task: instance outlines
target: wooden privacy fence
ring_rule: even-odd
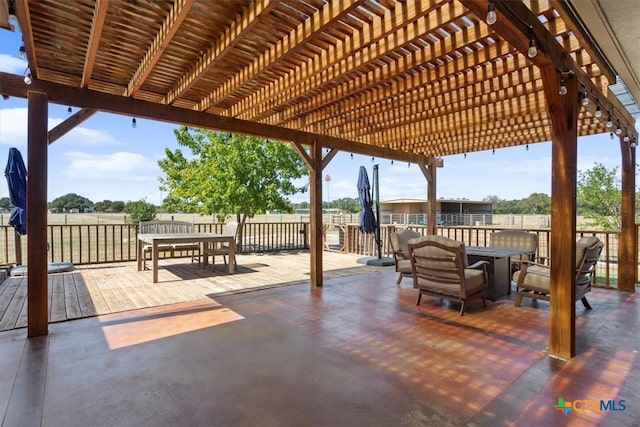
[[[50,262],[70,262],[77,265],[129,261],[136,260],[137,226],[130,224],[84,224],[80,225],[48,225],[49,258]],[[239,235],[238,252],[265,252],[309,249],[310,225],[305,222],[250,222],[245,224]],[[377,256],[377,247],[374,234],[361,234],[358,224],[325,224],[323,228],[324,250],[358,254],[365,256]],[[616,233],[597,231],[579,231],[577,237],[588,235],[595,235],[605,243],[604,249],[597,267],[597,278],[598,284],[615,287],[617,283],[617,271],[618,237]],[[487,246],[491,233],[500,228],[474,227],[438,227],[438,234],[475,246]],[[16,264],[15,236],[13,228],[9,226],[0,226],[0,264]],[[395,225],[380,225],[381,257],[392,257],[392,252],[389,243],[389,234],[399,228],[406,228]],[[525,231],[536,233],[538,237],[537,256],[549,256],[550,229],[526,229]],[[195,224],[195,232],[210,232],[223,233],[224,223]],[[420,225],[405,226],[426,236],[427,227]],[[25,264],[27,257],[26,236],[21,239],[22,245],[22,259]]]

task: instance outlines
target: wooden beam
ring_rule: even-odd
[[[630,146],[629,142],[624,142],[621,136],[620,141],[622,166],[621,169],[622,191],[621,208],[621,227],[619,236],[618,257],[619,262],[618,269],[618,289],[628,292],[635,292],[635,286],[637,278],[637,227],[635,223],[635,199],[636,177],[635,173],[636,161],[636,148]]]
[[[602,108],[608,111],[614,112],[624,126],[629,129],[633,129],[635,120],[626,109],[620,109],[609,101],[607,97],[602,93],[602,89],[593,82],[573,59],[567,50],[562,46],[524,2],[512,1],[494,1],[495,8],[498,18],[496,23],[491,26],[497,34],[524,55],[527,55],[530,37],[529,26],[533,28],[534,35],[538,49],[538,54],[533,58],[528,58],[532,63],[541,68],[551,66],[560,71],[573,73],[588,92],[593,96],[597,96],[601,103]],[[488,1],[466,0],[458,0],[481,20],[486,19]]]
[[[85,89],[72,87],[36,79],[29,86],[24,84],[24,77],[6,73],[0,73],[0,93],[11,96],[26,98],[27,90],[32,90],[47,93],[50,102],[85,108],[92,108],[108,112],[166,122],[255,136],[287,142],[296,142],[305,145],[312,145],[317,140],[322,140],[323,146],[353,153],[416,163],[426,163],[426,157],[418,154],[381,147],[335,137],[321,135],[275,126],[181,108]]]
[[[294,141],[292,144],[293,147],[301,158],[307,167],[311,170],[313,167],[313,161],[304,146]]]
[[[48,101],[46,94],[34,92],[28,92],[28,150],[27,213],[27,263],[28,267],[27,288],[27,311],[28,337],[34,337],[48,334],[48,276],[47,253],[48,248],[47,235],[47,160],[48,154],[47,141]]]
[[[109,0],[97,0],[94,11],[85,58],[81,83],[81,87],[87,88],[90,81],[94,66],[99,44],[101,39],[108,8],[109,6]]]
[[[209,70],[215,67],[218,62],[225,59],[227,55],[241,39],[251,34],[253,29],[258,25],[260,21],[259,16],[270,13],[278,4],[280,0],[259,0],[250,3],[243,15],[239,17],[211,47],[190,71],[187,75],[184,75],[162,100],[161,102],[165,104],[171,104],[195,83]]]
[[[48,133],[48,144],[51,144],[83,122],[97,112],[99,110],[87,108],[84,108],[79,110],[63,122],[59,124]]]
[[[328,165],[339,152],[340,151],[334,148],[333,148],[323,157],[322,162],[322,167],[323,169],[327,167]]]
[[[420,169],[427,180],[427,233],[430,235],[436,235],[437,226],[436,221],[436,204],[437,196],[436,191],[437,171],[436,158],[431,156],[428,160],[426,165],[419,164]]]
[[[288,62],[291,58],[295,58],[292,62],[298,61],[300,56],[299,51],[300,46],[306,46],[308,41],[324,30],[333,22],[337,21],[340,17],[363,4],[365,0],[350,1],[328,2],[311,17],[302,21],[297,27],[293,29],[279,41],[239,72],[231,79],[199,102],[196,109],[200,111],[204,111],[214,104],[223,100],[232,93],[265,73],[271,73],[274,67],[278,67],[281,62]],[[273,58],[278,58],[278,61],[273,61]]]
[[[320,143],[316,142],[311,145],[311,157],[313,162],[313,166],[310,171],[310,242],[310,282],[311,288],[323,287],[323,227],[322,204],[322,147]]]
[[[170,43],[191,9],[195,0],[176,0],[166,17],[160,29],[156,34],[154,39],[128,84],[127,91],[122,95],[127,96],[132,96],[139,90]]]
[[[21,29],[22,37],[26,52],[27,59],[32,77],[37,78],[39,75],[38,65],[36,61],[35,51],[35,47],[29,9],[27,4],[28,0],[16,0],[15,4],[17,16]]]
[[[552,224],[550,242],[551,267],[550,278],[550,315],[549,352],[551,356],[566,359],[575,357],[575,316],[576,282],[575,272],[576,256],[576,213],[577,151],[577,112],[579,107],[578,80],[574,78],[566,80],[567,94],[563,96],[558,94],[559,75],[553,65],[541,69],[545,86],[545,91],[553,123],[552,144],[552,173],[551,218]]]

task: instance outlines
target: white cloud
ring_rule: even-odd
[[[0,71],[13,74],[23,74],[28,65],[26,61],[22,59],[12,56],[5,54],[0,54]]]
[[[63,154],[68,161],[68,163],[61,172],[67,178],[78,180],[100,180],[102,185],[109,186],[112,181],[114,186],[119,182],[125,181],[142,182],[153,182],[157,181],[157,163],[141,154],[129,152],[118,152],[110,154],[95,154],[73,151]]]
[[[0,110],[0,140],[7,145],[18,146],[27,146],[28,117],[28,112],[27,108],[5,108]],[[86,127],[78,126],[55,142],[56,147],[63,146],[120,146],[124,144],[117,140],[110,134],[105,131]],[[48,118],[48,129],[50,130],[65,120],[58,118]]]

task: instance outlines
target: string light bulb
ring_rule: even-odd
[[[486,18],[486,22],[488,25],[492,25],[496,23],[497,19],[497,16],[495,10],[495,3],[491,0],[488,5],[488,10]]]
[[[614,125],[613,124],[611,117],[611,113],[608,114],[608,119],[606,123],[606,127],[609,128],[610,128]]]
[[[495,155],[495,149],[493,149],[492,152],[493,155]]]
[[[617,120],[617,126],[615,132],[616,135],[621,135],[622,131],[622,129],[621,129],[619,120]]]
[[[72,108],[69,106],[67,110],[67,113],[70,114],[72,113]]]
[[[600,118],[602,116],[602,112],[598,101],[595,112],[595,116],[596,118]]]
[[[529,144],[526,144],[526,151],[529,151]]]
[[[26,50],[24,45],[21,45],[19,49],[19,56],[21,59],[25,59],[26,57]]]
[[[612,132],[610,132],[610,139],[613,140],[614,138],[614,133]]]
[[[136,128],[137,126],[137,122],[135,117],[133,118],[132,119],[132,128]]]
[[[529,25],[530,38],[529,43],[528,56],[529,58],[533,58],[537,56],[538,52],[536,46],[534,35],[533,27]]]
[[[630,140],[629,136],[627,135],[629,134],[625,134],[624,139],[623,137],[624,142],[629,142]]]
[[[582,100],[582,105],[584,106],[588,106],[589,102],[588,94],[587,93],[585,89],[585,91]]]
[[[27,85],[31,85],[32,83],[32,76],[29,68],[26,69],[26,74],[24,78],[24,83]]]
[[[633,148],[635,148],[637,144],[636,143],[636,138],[634,137],[630,145]]]
[[[566,85],[565,80],[561,78],[560,80],[559,95],[563,96],[567,94],[567,89]]]

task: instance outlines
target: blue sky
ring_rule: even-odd
[[[161,173],[157,163],[164,155],[165,148],[174,149],[178,147],[173,131],[177,126],[137,118],[137,127],[132,129],[130,117],[99,112],[49,147],[48,180],[48,201],[68,193],[77,193],[93,201],[112,200],[132,201],[142,199],[158,205],[162,195],[158,179]],[[528,151],[524,146],[479,152],[444,157],[444,167],[438,169],[437,186],[438,197],[480,200],[489,195],[496,195],[502,199],[522,199],[535,192],[551,194],[551,148],[549,142],[529,145]],[[323,201],[346,197],[357,197],[356,185],[359,168],[362,164],[368,169],[371,181],[373,164],[379,164],[380,199],[384,200],[400,198],[426,198],[426,182],[418,166],[386,159],[367,157],[340,152],[323,172],[323,176],[329,175],[330,181],[323,180]],[[4,169],[9,148],[16,147],[21,151],[26,162],[27,120],[27,100],[12,98],[0,101],[0,166]],[[598,162],[610,168],[620,166],[620,146],[618,138],[611,140],[608,134],[578,138],[578,170],[585,171]],[[0,71],[23,75],[28,64],[17,56],[21,36],[0,29]],[[68,117],[67,106],[49,104],[49,130]],[[307,192],[290,198],[294,202],[309,201]],[[0,182],[0,197],[8,196],[6,182],[3,178]]]

